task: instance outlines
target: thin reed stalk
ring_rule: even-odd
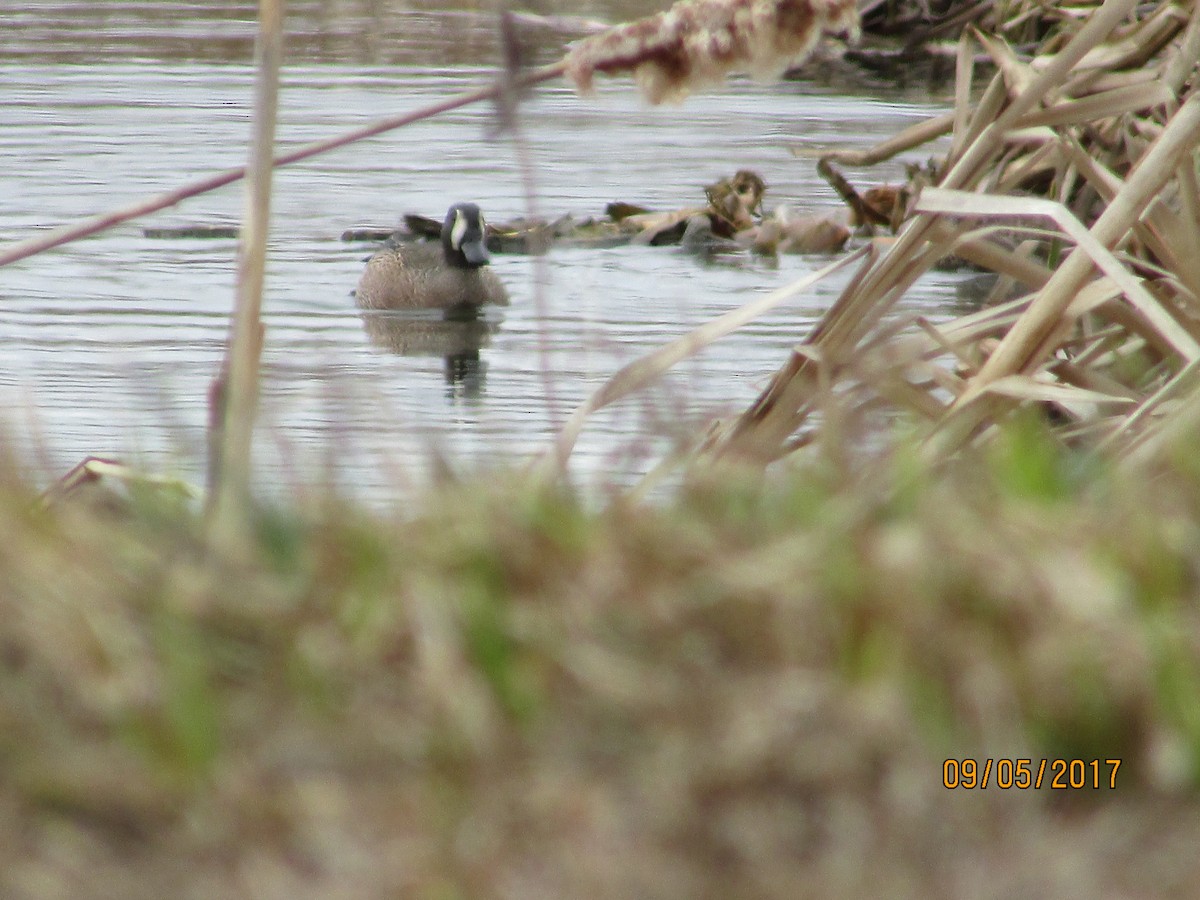
[[[229,546],[244,534],[250,485],[252,434],[257,404],[259,368],[263,338],[261,306],[265,272],[280,73],[283,55],[283,24],[286,0],[260,0],[253,140],[247,174],[246,205],[239,252],[237,291],[231,333],[220,378],[225,381],[225,390],[213,392],[224,400],[212,418],[221,428],[210,442],[210,453],[214,448],[220,456],[210,468],[217,481],[209,486],[207,511],[211,538],[218,545]]]

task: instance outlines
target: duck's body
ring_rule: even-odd
[[[357,296],[359,305],[368,309],[412,310],[421,309],[458,309],[488,304],[507,305],[509,301],[503,284],[489,267],[460,268],[446,264],[441,246],[431,243],[403,243],[384,247],[371,257],[358,285]]]
[[[509,305],[507,293],[501,281],[487,265],[489,260],[484,242],[485,225],[478,207],[473,204],[455,204],[449,211],[442,229],[440,244],[389,241],[369,260],[356,291],[358,304],[365,309],[418,310],[424,309],[467,310],[488,304]]]

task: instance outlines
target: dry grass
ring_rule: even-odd
[[[150,486],[126,504],[89,503],[79,494],[41,512],[10,482],[0,515],[0,893],[7,897],[549,897],[1010,896],[1021,891],[1064,897],[1181,896],[1198,876],[1200,761],[1200,469],[1184,444],[1157,482],[1131,478],[1065,448],[1032,417],[937,476],[921,475],[915,445],[848,465],[849,450],[832,448],[766,479],[726,470],[698,471],[677,500],[652,508],[623,501],[589,512],[567,493],[508,478],[439,487],[400,522],[337,507],[263,514],[235,561],[212,555],[183,499]],[[947,790],[941,786],[945,758],[1121,758],[1116,790]]]

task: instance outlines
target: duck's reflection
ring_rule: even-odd
[[[480,357],[480,350],[490,345],[492,335],[498,331],[499,323],[472,315],[435,317],[425,314],[378,310],[360,310],[366,334],[373,344],[398,355],[420,357],[442,357],[444,361],[444,375],[452,397],[478,397],[483,393],[486,377],[486,362]]]

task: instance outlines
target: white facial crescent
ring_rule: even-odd
[[[460,250],[468,227],[468,223],[461,211],[456,211],[455,216],[455,220],[451,230],[451,246],[456,250]]]

